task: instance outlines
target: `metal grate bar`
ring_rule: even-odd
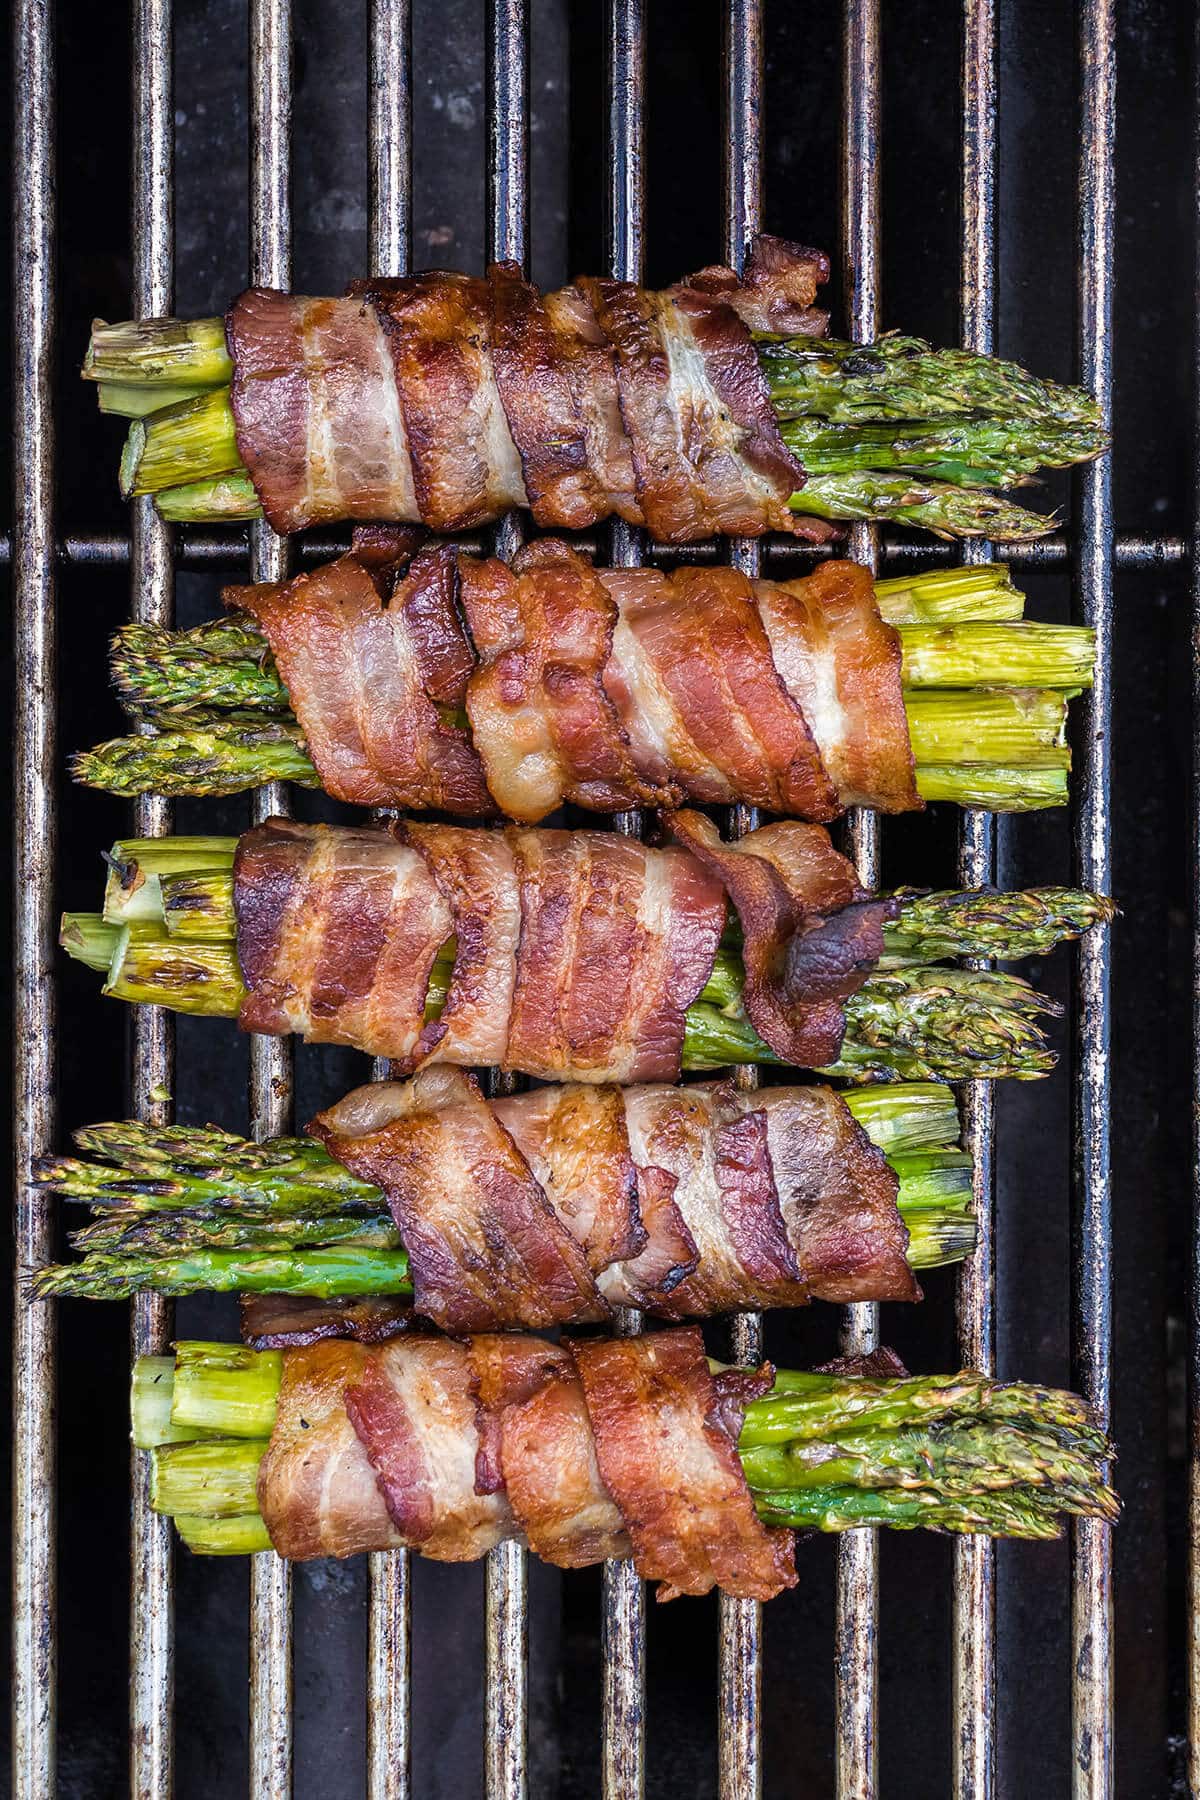
[[[645,1588],[630,1559],[606,1561],[602,1574],[602,1793],[605,1800],[641,1800],[645,1783]],[[608,147],[610,178],[608,201],[608,244],[611,272],[618,280],[641,281],[644,257],[644,103],[646,56],[644,0],[610,0],[608,47]],[[640,531],[616,520],[610,534],[612,565],[632,568],[642,561],[644,537]],[[640,835],[642,815],[634,810],[614,819],[614,828],[630,835]],[[641,1315],[618,1308],[616,1330],[632,1334],[642,1329]]]
[[[1106,1423],[1109,1417],[1112,1301],[1110,1126],[1110,932],[1105,928],[1088,933],[1080,945],[1076,1002],[1075,1339],[1075,1381]],[[1111,424],[1113,263],[1114,259],[1115,0],[1088,0],[1081,13],[1081,139],[1079,253],[1079,326],[1082,383],[1098,395],[1106,427]],[[1094,685],[1083,701],[1075,793],[1077,876],[1082,887],[1111,892],[1110,765],[1111,761],[1112,539],[1111,463],[1104,457],[1081,473],[1075,601],[1080,618],[1097,631]],[[1112,1793],[1112,1551],[1110,1526],[1092,1520],[1076,1522],[1072,1537],[1073,1793],[1097,1800]]]
[[[485,1573],[485,1661],[484,1772],[486,1800],[522,1800],[527,1791],[528,1689],[528,1551],[509,1539],[488,1552]],[[528,253],[528,0],[488,0],[489,259],[526,264]],[[496,529],[496,553],[504,558],[514,554],[523,539],[521,516],[510,513]],[[492,1092],[512,1092],[514,1079],[496,1071],[492,1083]]]
[[[731,0],[726,12],[724,203],[726,256],[731,266],[741,269],[748,240],[759,227],[761,212],[761,119],[763,67],[762,0]],[[719,1729],[719,1790],[722,1800],[756,1800],[762,1790],[761,1735],[762,1643],[762,1604],[720,1593],[718,1601]],[[737,1315],[730,1324],[731,1356],[738,1364],[761,1361],[763,1340],[761,1314]],[[729,551],[731,563],[752,579],[760,573],[760,550],[757,540],[734,540]],[[758,818],[754,808],[738,806],[731,809],[732,836],[738,837],[755,828]],[[749,1065],[735,1072],[740,1087],[756,1086],[757,1070]]]
[[[172,1787],[174,1652],[173,1534],[170,1520],[151,1511],[149,1459],[134,1450],[131,1454],[130,1731],[130,1790],[140,1800],[169,1796]],[[172,0],[136,0],[133,25],[133,307],[137,317],[162,317],[172,312],[174,279]],[[131,1098],[134,1115],[146,1123],[169,1124],[173,1116],[175,1031],[171,1014],[164,1008],[139,1006],[131,1015]],[[169,529],[158,517],[150,498],[133,501],[131,548],[131,611],[135,621],[170,627],[174,616],[174,562]],[[173,1306],[156,1294],[137,1295],[132,1307],[131,1354],[160,1353],[172,1335]],[[134,802],[134,829],[137,836],[162,836],[172,830],[173,808],[162,796],[145,796]]]
[[[846,0],[843,54],[843,163],[842,210],[843,290],[850,338],[868,340],[877,332],[880,248],[878,156],[880,92],[880,0]],[[877,1739],[877,1681],[878,1539],[873,1529],[845,1532],[838,1544],[835,1665],[836,1693],[836,1789],[839,1800],[871,1800],[876,1791]],[[849,841],[861,883],[870,889],[880,886],[879,824],[876,815],[857,808],[849,819]],[[848,1353],[870,1351],[878,1342],[878,1305],[862,1303],[847,1308],[842,1347]],[[869,526],[855,525],[850,534],[851,556],[873,569],[878,565],[877,533]]]
[[[411,251],[412,162],[412,73],[410,0],[371,0],[369,31],[369,255],[372,274],[397,277],[408,269]],[[411,1563],[408,1549],[372,1553],[369,1558],[366,1763],[368,1800],[409,1800],[411,1787]],[[387,1063],[376,1065],[376,1077],[386,1079]]]
[[[52,702],[57,644],[53,466],[55,438],[52,399],[55,347],[55,102],[52,12],[45,0],[19,0],[14,14],[13,95],[14,135],[13,279],[14,355],[14,574],[15,650],[14,913],[15,1255],[18,1268],[33,1268],[52,1260],[52,1216],[47,1196],[29,1184],[33,1161],[54,1146],[55,1029],[53,880],[57,840],[54,776],[57,763],[57,725]],[[53,1307],[17,1302],[13,1316],[13,1392],[12,1793],[20,1800],[51,1800],[57,1790],[55,1745],[57,1657],[55,1541],[57,1507],[54,1458],[56,1347]]]
[[[1188,1542],[1186,1669],[1187,1687],[1187,1790],[1200,1793],[1200,313],[1194,319],[1193,352],[1193,532],[1190,563],[1191,588],[1192,728],[1193,737],[1191,863],[1192,901],[1192,1052],[1193,1056],[1192,1133],[1192,1225],[1189,1305],[1188,1383],[1189,1439]],[[1194,180],[1195,278],[1200,285],[1200,16],[1197,12],[1194,65]]]
[[[256,285],[290,286],[290,136],[292,93],[292,28],[290,0],[250,0],[251,274]],[[292,1600],[290,1567],[272,1551],[254,1556],[251,1575],[250,1694],[250,1792],[260,1800],[279,1800],[290,1793],[292,1776]],[[287,1133],[292,1123],[293,1061],[289,1041],[254,1035],[250,1047],[250,1110],[253,1135],[260,1139]],[[288,546],[263,523],[250,529],[251,580],[280,580],[287,572]],[[255,792],[252,811],[255,822],[288,811],[286,787],[275,782]]]
[[[962,217],[960,311],[963,346],[986,354],[994,350],[995,263],[996,95],[996,22],[994,0],[966,0],[962,52]],[[995,1696],[995,1546],[986,1536],[956,1538],[953,1551],[953,1791],[964,1800],[990,1800],[995,1788],[994,1700]],[[994,1367],[994,1101],[990,1082],[964,1083],[961,1095],[963,1144],[973,1158],[973,1192],[977,1231],[976,1253],[962,1265],[957,1286],[957,1317],[961,1363],[990,1372]],[[999,821],[986,811],[964,811],[959,830],[957,879],[964,888],[982,887],[995,879]],[[966,546],[965,561],[987,561],[992,546],[982,542]]]

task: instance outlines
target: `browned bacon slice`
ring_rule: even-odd
[[[544,297],[546,315],[554,336],[554,354],[569,383],[575,408],[583,421],[588,464],[603,500],[590,523],[612,512],[634,525],[646,523],[637,495],[637,481],[630,444],[621,414],[616,357],[583,287],[572,284]],[[546,521],[566,525],[566,519]]]
[[[467,709],[492,796],[501,810],[519,821],[537,822],[568,799],[593,810],[611,811],[660,802],[664,792],[639,777],[626,734],[603,682],[616,618],[615,606],[590,564],[563,543],[543,539],[520,553],[509,570],[496,561],[477,563],[462,559],[461,598],[481,662],[467,689]]]
[[[509,1133],[557,1215],[583,1249],[593,1275],[642,1251],[649,1238],[639,1210],[639,1170],[631,1153],[625,1110],[625,1090],[614,1086],[574,1084],[546,1086],[517,1095],[494,1099],[490,1104],[501,1125]]]
[[[302,1295],[249,1293],[240,1295],[240,1328],[243,1342],[256,1349],[279,1348],[312,1344],[328,1338],[346,1338],[362,1344],[378,1343],[412,1328],[414,1310],[409,1302],[397,1296],[375,1295],[324,1298]]]
[[[863,804],[887,812],[917,810],[923,805],[915,784],[915,770],[901,680],[900,635],[880,617],[870,572],[852,562],[827,561],[806,578],[791,583],[757,582],[754,588],[778,673],[807,721],[842,807]]]
[[[274,819],[240,838],[233,871],[239,959],[247,991],[238,1017],[243,1029],[277,1034],[297,1032],[310,1041],[349,1044],[375,1055],[404,1059],[413,1051],[422,1028],[429,976],[439,948],[453,933],[452,917],[423,858],[385,829],[334,828]]]
[[[480,1487],[504,1486],[515,1518],[533,1552],[558,1567],[584,1567],[610,1557],[627,1557],[632,1550],[620,1511],[602,1483],[583,1389],[568,1349],[534,1340],[504,1335],[474,1337],[471,1346],[480,1403],[481,1433],[486,1449],[486,1467],[477,1478]]]
[[[422,855],[452,916],[455,945],[454,962],[442,1013],[425,1025],[410,1059],[413,1066],[432,1057],[471,1066],[501,1063],[506,1056],[520,926],[520,902],[516,868],[510,845],[503,834],[410,822],[401,827],[407,841]]]
[[[466,730],[442,717],[440,697],[451,669],[462,668],[461,689],[474,659],[454,606],[455,561],[452,551],[432,548],[419,553],[405,573],[378,560],[369,565],[353,553],[286,583],[225,589],[225,604],[252,614],[262,626],[325,790],[338,800],[369,806],[434,807],[483,817],[495,811],[481,762]]]
[[[661,1581],[658,1599],[708,1592],[715,1585],[738,1597],[766,1600],[795,1583],[793,1533],[765,1528],[758,1518],[736,1451],[737,1405],[719,1395],[707,1363],[700,1330],[687,1328],[631,1338],[571,1342],[570,1349],[582,1382],[594,1436],[600,1477],[625,1518],[640,1575]],[[772,1378],[768,1368],[753,1388],[766,1392]]]
[[[775,1181],[765,1116],[760,1109],[740,1106],[740,1098],[729,1084],[697,1084],[684,1087],[644,1086],[627,1090],[626,1102],[631,1148],[639,1165],[665,1169],[675,1178],[674,1201],[697,1248],[696,1269],[648,1300],[651,1311],[666,1317],[705,1317],[724,1311],[806,1303],[809,1295],[785,1221]]]
[[[537,290],[523,278],[517,263],[498,263],[488,270],[492,304],[492,351],[496,381],[510,431],[519,453],[529,506],[537,523],[580,530],[606,516],[612,504],[605,484],[603,463],[598,471],[590,467],[588,423],[572,378],[572,359],[559,353],[562,341],[548,309]],[[589,347],[581,344],[579,354],[586,356]]]
[[[834,818],[841,807],[803,711],[779,676],[748,578],[730,567],[679,569],[656,585],[618,576],[614,594],[638,653],[630,658],[628,638],[621,636],[625,690],[646,713],[646,731],[670,709],[660,748],[664,764],[677,763],[681,780],[693,792],[688,776],[693,745],[707,768],[717,771],[724,792],[718,795],[702,770],[697,785],[703,799],[735,799],[816,820]]]
[[[436,271],[390,280],[371,280],[353,284],[351,290],[377,312],[389,345],[410,449],[416,494],[416,517],[436,531],[472,528],[527,502],[518,453],[510,434],[494,370],[491,350],[492,302],[487,281],[457,273]]]
[[[749,330],[782,335],[823,335],[828,326],[828,315],[813,305],[818,287],[829,280],[830,266],[826,254],[765,233],[753,238],[741,277],[724,265],[711,266],[688,278],[687,287],[724,296]]]
[[[509,1066],[546,1077],[570,1072],[575,1079],[624,1082],[675,1078],[679,1071],[686,1011],[703,987],[711,971],[724,920],[722,884],[692,857],[676,852],[655,852],[615,833],[515,831],[507,833],[516,858],[521,892],[521,937],[506,1059]]]
[[[785,821],[763,827],[735,843],[723,843],[714,823],[699,813],[684,811],[667,816],[667,830],[721,878],[742,922],[745,976],[744,1005],[757,1032],[783,1060],[817,1069],[837,1060],[845,1030],[841,1002],[859,989],[883,952],[883,921],[897,915],[898,901],[867,899],[859,888],[852,864],[833,849],[827,833],[817,826]]]
[[[363,1345],[342,1340],[332,1340],[285,1352],[272,1439],[259,1467],[257,1494],[259,1510],[279,1554],[295,1559],[350,1555],[358,1552],[396,1547],[406,1541],[391,1521],[374,1469],[345,1408],[346,1390],[362,1378],[374,1354]]]
[[[423,1071],[407,1084],[379,1084],[373,1119],[370,1089],[318,1116],[309,1127],[338,1161],[383,1191],[409,1255],[415,1309],[448,1331],[474,1330],[517,1317],[532,1328],[605,1317],[582,1247],[555,1212],[525,1160],[469,1074],[446,1066]]]
[[[234,365],[232,401],[239,451],[253,478],[268,519],[275,529],[285,533],[318,523],[347,519],[417,519],[419,515],[404,421],[398,405],[387,345],[374,310],[354,300],[312,299],[260,288],[247,291],[236,301],[227,318],[227,334]]]
[[[476,1478],[481,1447],[474,1366],[468,1345],[439,1339],[414,1337],[379,1345],[368,1354],[358,1378],[345,1390],[345,1409],[372,1467],[391,1522],[400,1539],[437,1561],[473,1561],[516,1530],[504,1491],[481,1492]],[[293,1351],[285,1361],[310,1353]]]

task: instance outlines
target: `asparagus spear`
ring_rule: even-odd
[[[782,424],[782,436],[811,476],[891,469],[922,470],[930,478],[964,486],[1009,487],[1022,485],[1042,467],[1065,467],[1087,459],[1095,453],[1095,427],[1046,423],[1040,418],[1012,418],[968,415],[943,419],[933,423],[832,422],[819,418],[792,418]]]
[[[1030,542],[1052,531],[1058,522],[1055,516],[1033,512],[983,488],[962,486],[899,472],[860,470],[839,474],[821,474],[810,477],[803,488],[791,496],[787,504],[793,511],[837,522],[872,521],[883,523],[889,520],[926,530],[944,539],[977,537],[1016,542]]]
[[[1120,1505],[1105,1476],[1112,1448],[1081,1400],[1067,1393],[1019,1384],[997,1384],[977,1373],[878,1381],[781,1371],[770,1394],[749,1406],[738,1446],[757,1510],[766,1521],[828,1531],[877,1524],[1037,1538],[1058,1535],[1063,1513],[1116,1519]],[[273,1424],[280,1369],[279,1355],[201,1344],[180,1346],[170,1410],[159,1390],[148,1407],[146,1394],[163,1387],[162,1360],[156,1358],[153,1389],[135,1373],[132,1407],[134,1440],[153,1456],[152,1496],[157,1511],[173,1515],[192,1548],[215,1553],[264,1547],[256,1495],[257,1470]],[[178,1442],[178,1432],[195,1430],[195,1441]]]

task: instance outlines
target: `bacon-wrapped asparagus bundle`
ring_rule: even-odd
[[[828,1301],[919,1299],[913,1269],[958,1260],[974,1248],[970,1157],[957,1148],[958,1123],[951,1090],[931,1084],[859,1088],[844,1098],[825,1086],[771,1087],[749,1095],[726,1083],[621,1088],[575,1084],[486,1100],[472,1075],[434,1066],[407,1083],[383,1082],[355,1091],[311,1123],[311,1140],[253,1144],[219,1131],[109,1124],[78,1133],[79,1147],[104,1161],[46,1158],[38,1182],[96,1207],[95,1221],[71,1235],[85,1260],[36,1272],[35,1295],[122,1298],[143,1288],[178,1294],[219,1287],[270,1295],[246,1317],[247,1340],[267,1344],[368,1330],[411,1309],[448,1331],[529,1328],[607,1319],[618,1304],[670,1319]],[[363,1310],[356,1302],[381,1296],[386,1303]]]
[[[700,813],[666,814],[667,845],[656,849],[620,834],[519,828],[496,831],[411,822],[352,829],[269,820],[237,841],[152,840],[111,868],[105,919],[68,914],[61,941],[72,955],[108,971],[107,991],[123,998],[239,1018],[244,1029],[355,1046],[411,1072],[430,1062],[501,1066],[545,1078],[605,1082],[675,1081],[682,1067],[719,1067],[735,1061],[780,1061],[864,1077],[946,1078],[1042,1074],[1052,1063],[1036,1014],[1056,1010],[1014,976],[923,966],[922,955],[1021,953],[1024,926],[1039,946],[1112,914],[1107,900],[1060,890],[1048,905],[1035,896],[948,896],[932,904],[866,894],[822,827],[785,820],[729,844]],[[898,965],[885,968],[888,923],[903,928]],[[723,945],[730,903],[739,919],[734,943]]]
[[[504,1538],[519,1537],[542,1559],[565,1569],[628,1556],[663,1600],[713,1589],[762,1601],[795,1584],[794,1528],[837,1530],[868,1523],[1046,1539],[1060,1534],[1064,1513],[1115,1519],[1120,1505],[1105,1479],[1112,1448],[1083,1401],[1066,1392],[993,1382],[974,1372],[913,1379],[888,1350],[806,1374],[710,1365],[698,1327],[684,1327],[630,1338],[567,1341],[489,1334],[457,1341],[408,1335],[374,1346],[335,1340],[276,1353],[181,1343],[174,1358],[141,1358],[134,1369],[133,1442],[153,1454],[152,1501],[197,1552],[228,1553],[274,1548],[294,1560],[407,1546],[442,1562],[475,1560]]]
[[[816,343],[828,321],[812,304],[829,267],[823,254],[767,236],[755,240],[742,277],[713,266],[662,292],[590,277],[542,297],[511,263],[494,265],[483,279],[443,271],[353,283],[344,299],[314,299],[254,288],[237,299],[225,320],[96,324],[83,374],[101,383],[102,405],[136,414],[121,471],[125,493],[156,493],[168,518],[265,516],[282,533],[340,519],[422,523],[438,531],[466,530],[528,505],[539,525],[576,530],[615,514],[669,542],[780,529],[819,540],[832,534],[826,518],[891,517],[953,535],[1035,536],[1053,523],[979,490],[1022,482],[1038,468],[1096,456],[1107,443],[1091,397],[1036,380],[1014,366],[897,338],[869,347]],[[175,405],[155,416],[154,393]]]
[[[739,802],[819,822],[857,804],[892,813],[922,806],[922,793],[1013,810],[1065,799],[1069,756],[1064,740],[1068,694],[1090,683],[1094,636],[1089,630],[1024,624],[1006,570],[954,571],[876,589],[858,564],[831,560],[799,582],[751,581],[731,567],[599,571],[564,543],[543,538],[505,564],[428,546],[379,530],[360,532],[354,552],[289,582],[225,589],[234,618],[175,635],[149,626],[127,626],[114,642],[114,676],[128,706],[155,719],[156,731],[111,742],[75,759],[81,780],[117,792],[222,793],[283,777],[315,782],[346,803],[539,821],[566,801],[594,810]]]

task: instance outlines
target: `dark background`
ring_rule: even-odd
[[[1187,1028],[1188,634],[1186,575],[1180,565],[1117,575],[1114,823],[1116,890],[1114,1073],[1115,1423],[1126,1517],[1116,1537],[1117,1790],[1129,1800],[1182,1793],[1184,1500],[1183,1336],[1189,1064]],[[1189,530],[1192,318],[1191,6],[1127,0],[1120,10],[1115,506],[1120,532],[1181,534]],[[95,1800],[125,1791],[127,1581],[126,1311],[72,1303],[61,1309],[60,1507],[61,1683],[60,1793]],[[91,317],[129,314],[128,21],[120,5],[59,3],[61,284],[60,529],[73,533],[128,529],[114,480],[120,433],[73,378]],[[1075,368],[1076,9],[1064,0],[1001,0],[998,346],[1043,373],[1069,379]],[[958,335],[958,6],[919,0],[884,10],[883,322],[949,342]],[[178,312],[218,312],[247,279],[246,7],[237,0],[177,0]],[[1069,1377],[1069,1070],[1000,1096],[998,1291],[1000,1372],[1059,1383]],[[297,0],[294,286],[330,292],[366,270],[366,8]],[[604,12],[599,0],[534,0],[532,264],[543,283],[604,265]],[[647,120],[648,280],[662,283],[721,254],[720,6],[651,2]],[[478,268],[484,253],[486,139],[483,5],[474,0],[415,5],[415,264]],[[950,1544],[916,1533],[884,1542],[880,1641],[881,1787],[890,1800],[946,1793],[950,1767]],[[1000,1790],[1006,1797],[1067,1792],[1069,1754],[1067,1546],[1016,1546],[999,1552]],[[767,8],[765,223],[775,232],[837,246],[840,8],[779,0]],[[366,1566],[325,1562],[296,1568],[296,1794],[344,1800],[363,1792]],[[186,1800],[245,1788],[246,1566],[181,1556],[178,1567],[178,1792]],[[414,1784],[423,1800],[451,1800],[480,1788],[482,1571],[415,1565]],[[834,1542],[805,1545],[800,1586],[766,1610],[764,1716],[767,1796],[821,1795],[832,1791]],[[598,1792],[599,1574],[559,1575],[531,1568],[531,1792],[581,1800]],[[647,1788],[653,1797],[715,1794],[715,1604],[687,1602],[651,1612]],[[127,572],[65,567],[60,580],[63,752],[123,729],[103,676],[106,637],[127,611]],[[60,1130],[121,1113],[125,1019],[83,968],[62,964]],[[225,1023],[182,1020],[179,1031],[179,1118],[245,1128],[246,1046]],[[62,783],[60,902],[71,909],[96,905],[100,848],[129,826],[124,806]],[[953,1277],[931,1277],[925,1306],[885,1314],[885,1333],[915,1369],[954,1366]],[[935,811],[884,833],[886,879],[952,880],[954,817]],[[1011,884],[1069,877],[1069,821],[1051,813],[1005,830],[1004,877]],[[297,1057],[299,1120],[364,1076],[364,1060],[343,1052],[302,1050]],[[769,1321],[768,1352],[785,1365],[829,1354],[838,1322],[832,1308]],[[240,573],[234,533],[229,570],[179,576],[180,623],[212,615],[220,579]],[[179,805],[178,830],[240,830],[248,810],[237,801]],[[177,1312],[180,1335],[232,1334],[232,1302],[186,1302]],[[1029,573],[1031,616],[1066,617],[1068,577]],[[1066,954],[1033,976],[1066,999]]]

